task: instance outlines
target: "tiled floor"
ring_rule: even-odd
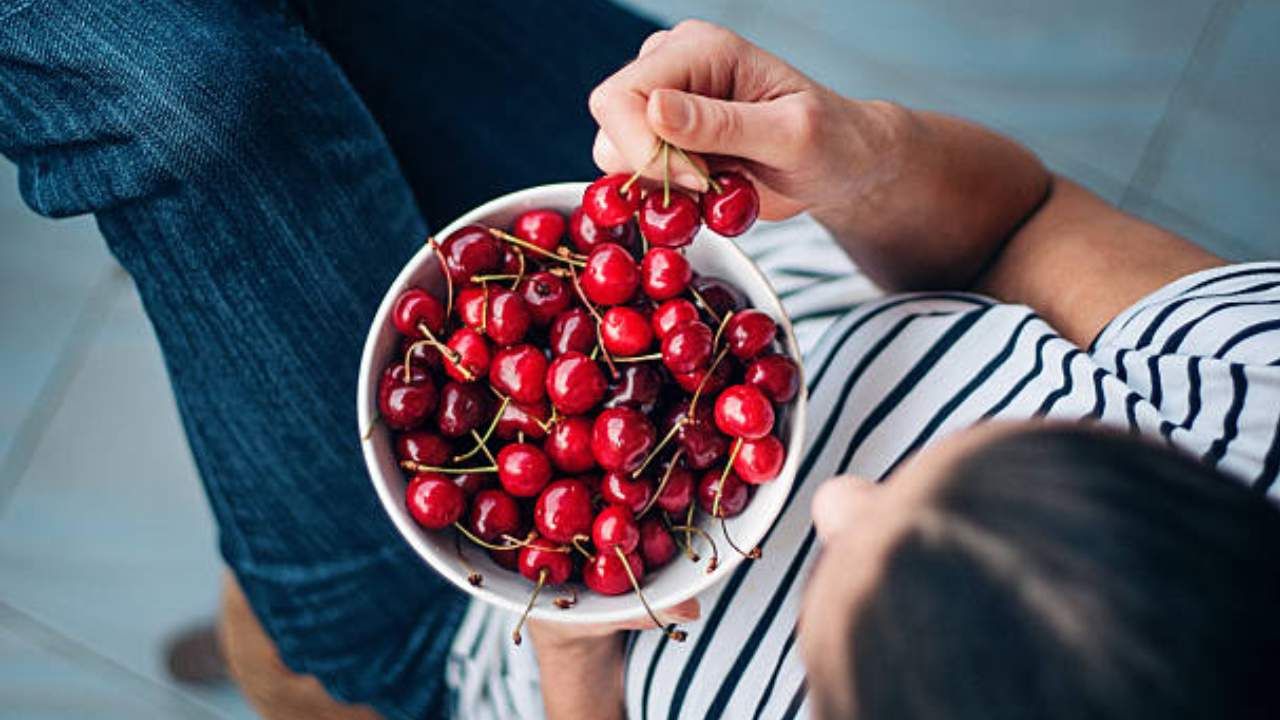
[[[155,342],[130,281],[113,265],[90,219],[53,222],[33,216],[19,201],[12,166],[0,164],[0,541],[0,718],[235,718],[252,716],[232,690],[195,694],[166,679],[158,651],[162,636],[213,612],[219,566],[209,516],[184,443]],[[1048,2],[1044,0],[881,0],[877,1],[639,0],[633,3],[667,20],[693,15],[729,24],[847,95],[881,97],[964,114],[1018,136],[1055,166],[1127,208],[1165,223],[1232,259],[1280,257],[1280,146],[1273,129],[1279,127],[1280,7],[1271,1],[1201,0]]]

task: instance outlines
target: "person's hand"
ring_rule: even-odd
[[[662,162],[651,162],[657,138],[706,157],[714,168],[741,169],[755,180],[761,196],[763,220],[779,220],[808,209],[816,214],[848,206],[851,199],[860,197],[891,159],[892,132],[883,117],[889,106],[846,100],[809,79],[786,63],[726,29],[701,21],[684,21],[671,30],[655,32],[643,44],[636,59],[598,86],[590,96],[589,107],[600,128],[593,151],[596,163],[606,172],[632,172],[643,167],[646,178],[663,178]],[[672,180],[692,190],[704,190],[702,178],[676,155],[671,156]]]
[[[574,624],[530,619],[529,625],[534,644],[540,650],[592,645],[603,641],[613,641],[621,632],[630,631],[660,630],[649,617],[643,617],[623,622],[592,625]],[[658,619],[664,621],[664,626],[687,623],[697,620],[700,615],[700,605],[697,599],[690,599],[658,613]]]

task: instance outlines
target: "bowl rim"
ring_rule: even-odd
[[[400,535],[430,567],[468,595],[517,614],[525,610],[526,600],[509,598],[486,585],[474,586],[419,535],[420,530],[406,512],[396,512],[404,502],[382,472],[372,437],[376,432],[390,432],[379,422],[375,428],[376,372],[374,365],[376,349],[383,334],[394,331],[388,319],[396,298],[425,264],[436,260],[430,242],[426,242],[410,257],[387,288],[370,323],[362,352],[357,381],[357,433],[368,476],[384,510]],[[783,483],[782,498],[759,538],[752,538],[752,543],[761,541],[779,521],[793,492],[805,438],[808,400],[804,366],[791,321],[769,278],[735,241],[724,237],[722,246],[755,275],[780,311],[775,319],[782,330],[784,350],[798,365],[800,389],[789,410],[791,429],[784,443],[788,451],[780,476],[769,484]],[[433,236],[446,237],[465,225],[477,223],[527,201],[537,202],[545,196],[575,191],[580,196],[587,182],[559,182],[529,187],[496,197],[468,211],[444,227]],[[529,618],[575,624],[623,622],[646,616],[643,608],[632,593],[631,604],[614,609],[571,612],[553,610],[546,604],[533,608]],[[655,608],[668,607],[701,594],[726,579],[745,558],[736,552],[721,553],[719,566],[713,573],[698,573],[695,580],[675,593],[646,597]]]

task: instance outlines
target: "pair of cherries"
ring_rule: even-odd
[[[703,224],[715,233],[727,237],[736,237],[747,231],[758,218],[760,203],[758,194],[753,184],[739,172],[724,171],[705,178],[709,188],[696,199],[683,191],[671,189],[665,181],[662,191],[649,191],[638,184],[636,176],[619,173],[604,176],[593,182],[584,193],[583,210],[599,227],[610,228],[624,225],[635,218],[640,233],[655,247],[678,248],[689,245]]]

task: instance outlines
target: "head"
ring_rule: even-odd
[[[1280,512],[1262,497],[1180,452],[1129,435],[1081,426],[1022,425],[971,429],[917,455],[880,486],[851,476],[832,480],[814,498],[814,519],[825,548],[807,589],[800,632],[816,717],[913,719],[1280,717],[1280,693],[1271,674],[1280,666]]]

